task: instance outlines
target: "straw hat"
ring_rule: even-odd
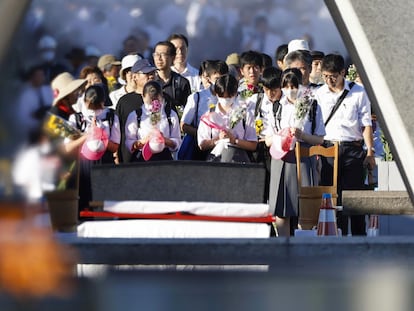
[[[74,79],[74,78],[70,73],[66,72],[64,72],[55,77],[55,78],[51,83],[51,85],[53,92],[54,97],[53,104],[54,105],[60,100],[67,96],[82,86],[87,81],[84,79]]]
[[[121,61],[117,60],[115,56],[111,54],[104,54],[99,58],[97,66],[102,71],[104,71],[106,65],[110,64],[113,65],[121,65]]]
[[[232,53],[228,55],[225,62],[226,62],[227,65],[235,65],[240,66],[240,57],[238,53]]]

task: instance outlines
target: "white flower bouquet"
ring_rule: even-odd
[[[312,100],[313,102],[313,97],[312,93],[308,90],[307,90],[301,95],[303,96],[298,97],[295,103],[295,112],[294,116],[295,120],[295,127],[298,128],[302,128],[306,117],[308,114],[311,108]]]
[[[243,106],[239,106],[232,110],[229,120],[230,124],[229,125],[230,129],[232,129],[242,120],[246,117],[246,108]]]

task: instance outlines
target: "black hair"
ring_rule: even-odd
[[[214,91],[217,95],[218,97],[222,97],[226,95],[230,97],[236,96],[238,88],[238,83],[237,79],[233,76],[229,74],[225,74],[225,75],[220,76],[216,81],[214,85]]]
[[[263,61],[262,54],[259,52],[250,50],[250,51],[243,52],[240,56],[240,66],[242,69],[245,65],[249,65],[252,64],[258,66],[262,68],[263,66]]]
[[[262,56],[263,66],[265,68],[273,66],[273,61],[270,55],[269,55],[265,53],[261,53]]]
[[[302,84],[302,74],[300,70],[296,68],[290,68],[283,71],[281,81],[281,87],[283,88],[287,86],[289,84],[291,84],[297,88],[299,88],[299,85]]]
[[[155,81],[149,81],[144,85],[143,90],[143,96],[150,95],[151,100],[152,99],[155,99],[157,96],[162,95],[162,88],[159,82]]]
[[[176,54],[176,49],[174,45],[169,41],[158,41],[154,47],[154,52],[157,46],[164,46],[168,47],[168,54],[172,55],[170,56],[175,56]]]
[[[341,55],[337,54],[327,54],[322,60],[321,68],[322,70],[323,71],[335,73],[339,73],[343,70],[345,69],[345,63],[344,59]]]
[[[309,68],[311,68],[313,59],[310,53],[310,52],[303,50],[297,50],[287,54],[284,60],[285,63],[287,67],[290,67],[290,64],[295,61],[301,61],[306,64]]]
[[[85,92],[84,99],[85,103],[88,103],[90,108],[94,108],[97,109],[99,108],[104,104],[105,100],[105,92],[102,86],[100,85],[92,85],[87,88]]]
[[[178,33],[174,33],[170,35],[167,40],[170,41],[174,40],[175,39],[180,39],[184,41],[187,48],[188,48],[189,44],[188,39],[184,34]]]
[[[219,73],[221,75],[227,74],[229,71],[228,65],[223,61],[221,60],[205,60],[201,62],[199,69],[199,73],[200,77],[203,73],[206,75],[210,77],[211,75],[215,73]]]
[[[275,57],[276,61],[283,61],[288,52],[288,44],[283,44],[278,46],[275,52]]]
[[[269,89],[274,89],[281,88],[281,79],[282,71],[279,69],[275,67],[271,66],[264,69],[262,76],[261,83],[262,81],[263,86]]]

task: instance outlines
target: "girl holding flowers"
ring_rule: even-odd
[[[264,129],[266,145],[270,147],[270,152],[272,156],[269,191],[269,206],[277,217],[277,226],[279,235],[288,236],[297,227],[298,211],[298,188],[296,168],[296,160],[294,150],[296,139],[306,146],[322,144],[325,130],[319,105],[314,101],[312,93],[301,85],[302,75],[299,69],[294,68],[285,70],[282,74],[281,85],[283,94],[276,114],[267,114],[266,124],[268,128]],[[302,159],[302,172],[306,176],[302,176],[302,185],[318,185],[318,176],[316,166],[316,158]]]
[[[131,112],[128,117],[125,125],[126,143],[127,148],[133,155],[130,161],[149,161],[172,160],[172,152],[177,150],[181,143],[181,136],[178,115],[168,105],[164,98],[161,86],[157,81],[148,81],[143,88],[143,101],[144,103],[140,109]]]
[[[240,105],[237,99],[237,95],[238,81],[231,75],[227,74],[218,78],[214,86],[214,90],[218,99],[218,104],[201,117],[201,121],[197,133],[199,146],[201,150],[211,151],[207,161],[228,162],[251,162],[247,152],[251,152],[255,150],[257,145],[257,139],[253,113]]]

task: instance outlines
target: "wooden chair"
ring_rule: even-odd
[[[298,222],[299,228],[306,230],[312,229],[318,222],[320,205],[323,193],[331,193],[333,204],[336,205],[337,195],[338,160],[338,151],[339,147],[337,143],[330,147],[325,147],[318,145],[309,147],[304,147],[297,141],[295,150],[297,167],[298,188],[299,210],[299,218]],[[334,158],[333,179],[333,184],[329,186],[302,186],[302,178],[300,162],[301,158],[314,156],[316,155]]]

